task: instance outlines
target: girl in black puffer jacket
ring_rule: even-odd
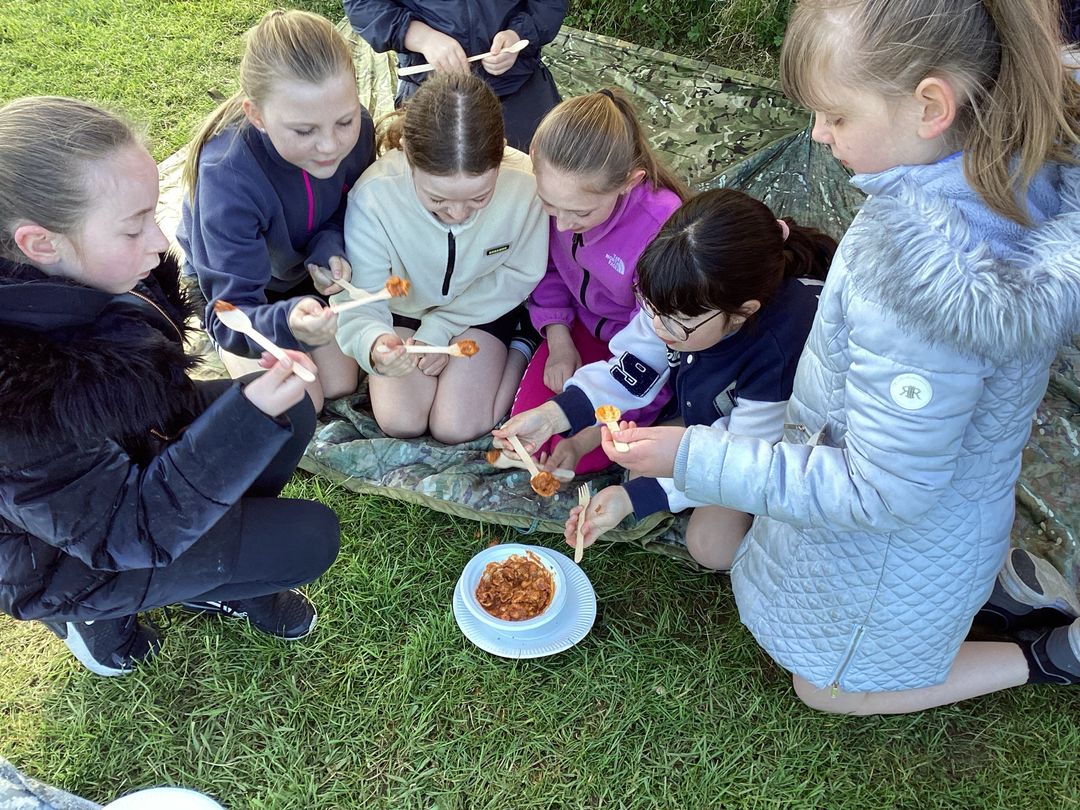
[[[161,646],[155,630],[136,619],[141,611],[179,602],[197,610],[247,618],[255,627],[286,639],[304,636],[314,627],[315,609],[293,586],[313,580],[329,567],[337,554],[339,530],[335,514],[318,503],[277,498],[312,435],[315,414],[292,365],[313,366],[307,356],[293,351],[287,364],[264,359],[265,373],[247,381],[195,382],[187,376],[195,362],[182,347],[189,308],[178,288],[178,265],[161,255],[169,245],[154,220],[158,189],[157,167],[129,126],[112,115],[76,100],[38,97],[17,100],[0,109],[0,287],[0,523],[0,609],[19,619],[40,619],[56,632],[89,669],[103,675],[122,675]]]

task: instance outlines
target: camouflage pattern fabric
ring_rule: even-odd
[[[775,82],[609,38],[565,27],[543,54],[564,98],[608,86],[620,86],[632,96],[657,152],[696,189],[731,187],[743,189],[769,204],[776,212],[840,237],[861,203],[862,195],[848,183],[848,174],[826,149],[811,142],[809,115],[784,98]],[[575,503],[576,480],[554,498],[542,499],[532,492],[525,471],[497,471],[488,466],[482,454],[492,446],[487,438],[451,448],[429,439],[401,440],[384,437],[374,421],[363,386],[357,395],[327,404],[322,423],[300,466],[354,490],[420,503],[455,515],[517,527],[521,531],[561,532],[569,510]],[[1049,393],[1039,410],[1017,491],[1018,511],[1013,539],[1054,561],[1076,585],[1080,569],[1080,344],[1065,348],[1054,365]],[[340,27],[353,39],[362,102],[377,116],[392,109],[396,80],[394,54],[374,54],[343,22]],[[684,516],[655,515],[640,523],[630,518],[605,538],[633,543],[685,560]],[[174,178],[179,166],[176,155],[163,165],[163,205],[166,222],[178,220],[179,198]],[[593,491],[622,480],[617,469],[590,478]],[[207,342],[207,375],[219,375],[223,372]]]
[[[24,774],[5,758],[0,757],[0,808],[7,810],[101,810],[99,804],[83,799],[38,781]]]

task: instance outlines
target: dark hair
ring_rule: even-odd
[[[403,108],[380,119],[379,126],[387,125],[380,138],[380,150],[399,148],[404,137],[405,153],[410,165],[432,175],[445,176],[460,174],[480,175],[500,165],[504,151],[504,126],[500,102],[487,83],[471,73],[439,73],[425,81]]]
[[[836,241],[827,235],[784,218],[790,232],[787,240],[772,210],[746,193],[732,189],[715,189],[698,194],[674,212],[642,254],[637,265],[637,290],[659,314],[695,316],[717,309],[728,314],[740,314],[740,308],[746,301],[759,300],[764,307],[788,277],[824,279],[836,248]]]

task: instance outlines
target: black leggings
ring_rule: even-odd
[[[184,601],[241,599],[266,595],[313,581],[330,567],[338,554],[340,530],[336,514],[324,505],[315,501],[277,497],[295,470],[315,429],[315,413],[310,399],[306,397],[286,413],[293,426],[293,435],[264,469],[243,498],[210,531],[169,564],[160,568],[120,572],[109,587],[133,594],[124,609],[106,609],[93,616],[72,617],[68,620],[111,619]],[[217,380],[200,383],[205,408],[234,384],[232,380]]]

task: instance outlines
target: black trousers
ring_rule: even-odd
[[[272,459],[230,513],[240,519],[223,520],[165,567],[119,572],[107,588],[118,597],[115,606],[86,615],[51,617],[71,621],[117,619],[147,610],[190,600],[236,600],[266,595],[313,581],[330,567],[339,552],[340,527],[335,512],[315,501],[277,497],[295,470],[314,432],[315,415],[312,403],[307,397],[287,412],[294,429],[293,436]],[[229,379],[199,383],[205,408],[235,383]]]
[[[527,153],[534,133],[539,123],[546,114],[562,100],[554,81],[547,67],[540,62],[536,70],[518,90],[508,95],[500,97],[504,121],[505,137],[509,146]],[[419,83],[402,79],[399,82],[394,106],[399,107],[417,91]]]

